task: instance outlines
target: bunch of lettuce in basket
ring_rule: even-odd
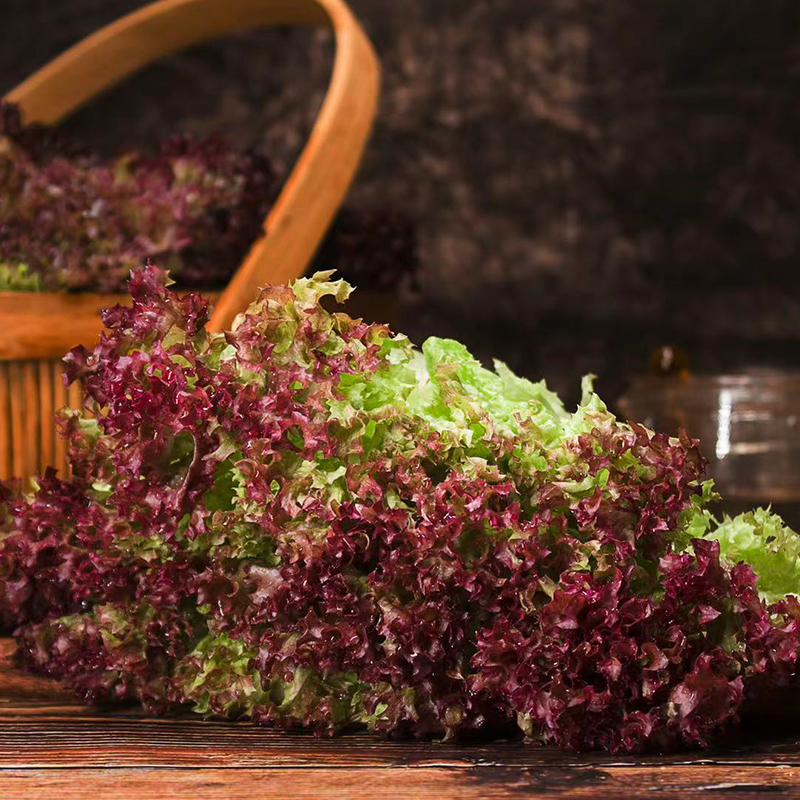
[[[109,332],[91,352],[78,348],[67,357],[70,379],[84,382],[88,414],[65,413],[60,422],[68,439],[74,475],[66,481],[49,472],[27,500],[6,495],[0,556],[0,611],[30,669],[58,678],[88,701],[136,699],[152,714],[190,707],[198,712],[329,733],[359,723],[381,732],[446,737],[486,727],[518,726],[531,739],[572,747],[626,751],[706,743],[736,717],[745,697],[792,679],[800,640],[800,606],[790,593],[799,587],[798,538],[766,511],[717,524],[704,506],[714,497],[695,441],[671,438],[616,421],[586,382],[582,404],[571,415],[545,385],[517,377],[501,364],[486,370],[457,342],[430,338],[418,352],[403,335],[321,308],[322,295],[345,300],[350,287],[326,273],[265,291],[226,335],[205,332],[208,310],[200,296],[178,297],[166,288],[165,274],[149,267],[131,278],[132,307],[104,312]],[[743,560],[760,560],[761,580]]]
[[[24,125],[18,107],[0,99],[0,291],[123,291],[129,272],[152,259],[169,268],[182,287],[220,288],[229,281],[255,240],[263,234],[263,221],[278,192],[271,161],[255,151],[240,151],[218,136],[199,141],[182,134],[169,136],[154,149],[129,150],[111,158],[78,143],[53,128]],[[417,267],[414,226],[402,212],[384,208],[366,210],[350,206],[341,211],[321,248],[319,258],[341,265],[345,275],[372,289],[395,288],[413,276]]]

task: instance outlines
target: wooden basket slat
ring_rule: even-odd
[[[23,476],[28,476],[32,474],[28,467],[29,459],[24,440],[26,409],[22,376],[23,361],[14,361],[9,364],[10,414],[12,469],[12,475]]]
[[[10,397],[10,366],[8,362],[0,362],[0,478],[6,479],[12,475],[12,447]]]
[[[82,388],[76,383],[68,390],[63,384],[63,363],[59,360],[32,359],[0,362],[0,480],[18,477],[28,480],[43,473],[46,467],[51,465],[57,468],[61,475],[67,475],[69,468],[65,445],[54,422],[55,411],[66,406],[79,409],[82,403]]]
[[[62,378],[61,368],[62,366],[61,362],[57,362],[51,361],[50,364],[55,373],[54,388],[55,408],[59,409],[64,407],[68,404],[67,389]],[[57,431],[55,425],[50,424],[54,434],[54,459],[53,464],[60,474],[67,474],[67,467],[66,444]]]
[[[40,419],[41,419],[39,452],[41,460],[40,466],[52,465],[55,452],[55,443],[56,431],[52,421],[48,427],[47,421],[53,419],[54,411],[54,380],[58,380],[58,374],[54,374],[53,363],[41,359],[37,363],[38,370]]]
[[[27,451],[26,458],[27,462],[26,469],[27,475],[40,470],[41,442],[43,432],[43,418],[41,398],[41,387],[38,377],[38,365],[36,361],[25,361],[22,366],[22,378],[25,408],[25,420],[23,448]]]

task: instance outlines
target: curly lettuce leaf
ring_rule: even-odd
[[[30,497],[0,504],[0,622],[14,628],[27,665],[65,681],[83,700],[138,698],[151,713],[189,705],[202,714],[249,717],[260,723],[332,732],[357,722],[388,733],[451,736],[492,722],[522,725],[525,735],[572,748],[632,751],[679,742],[702,745],[737,714],[751,679],[784,681],[793,673],[800,640],[797,603],[768,607],[758,599],[755,571],[733,560],[752,562],[770,599],[796,587],[797,541],[764,511],[719,525],[705,507],[715,498],[696,442],[684,434],[674,438],[615,420],[585,377],[581,404],[571,415],[547,386],[515,375],[501,362],[487,369],[458,342],[433,338],[417,349],[403,336],[325,308],[322,297],[345,298],[350,287],[324,272],[287,286],[267,287],[228,333],[207,333],[208,308],[200,297],[169,292],[165,275],[150,267],[132,278],[133,305],[105,312],[108,331],[91,352],[77,347],[67,359],[70,380],[81,379],[93,422],[76,412],[62,418],[73,474],[63,481],[48,471]]]
[[[780,517],[769,509],[759,508],[732,518],[726,516],[716,528],[705,534],[706,538],[719,542],[722,557],[732,564],[743,562],[749,564],[757,575],[759,593],[765,601],[772,603],[779,601],[787,595],[800,595],[800,535],[786,526]]]

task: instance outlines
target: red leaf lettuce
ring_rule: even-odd
[[[250,717],[263,724],[310,727],[326,733],[359,723],[381,732],[446,737],[488,726],[518,725],[530,739],[581,749],[624,751],[706,744],[736,717],[753,689],[792,678],[800,640],[800,607],[792,595],[760,598],[755,571],[732,556],[721,562],[717,525],[705,508],[713,496],[695,440],[668,437],[615,419],[586,382],[582,405],[571,415],[545,385],[514,376],[502,363],[486,370],[457,342],[430,338],[419,352],[401,335],[322,308],[323,295],[345,301],[350,287],[323,272],[288,287],[268,287],[226,334],[207,333],[208,305],[198,296],[179,297],[166,289],[165,274],[152,267],[136,272],[129,283],[134,306],[105,311],[106,333],[92,351],[77,347],[66,357],[69,378],[84,383],[88,413],[63,412],[59,422],[68,441],[73,474],[67,481],[48,470],[30,497],[4,496],[0,556],[0,612],[29,668],[59,678],[85,700],[136,699],[151,713],[189,706],[203,714]]]

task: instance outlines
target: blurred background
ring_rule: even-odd
[[[577,400],[580,374],[595,371],[601,395],[614,400],[646,365],[651,349],[668,342],[680,345],[698,370],[718,371],[755,365],[795,366],[800,338],[800,159],[800,4],[793,1],[719,0],[554,0],[530,4],[514,0],[351,0],[383,60],[384,84],[378,123],[350,198],[359,207],[391,206],[411,219],[416,230],[420,266],[417,283],[403,285],[400,328],[418,342],[431,334],[459,337],[484,361],[497,356],[525,376],[542,376],[571,402]],[[324,93],[332,58],[332,37],[324,32],[291,29],[249,33],[185,52],[147,69],[68,121],[67,128],[106,150],[146,143],[178,127],[199,135],[225,131],[240,146],[256,145],[285,174],[306,137]],[[144,3],[133,0],[3,0],[0,92],[4,92],[60,51],[102,25]]]

